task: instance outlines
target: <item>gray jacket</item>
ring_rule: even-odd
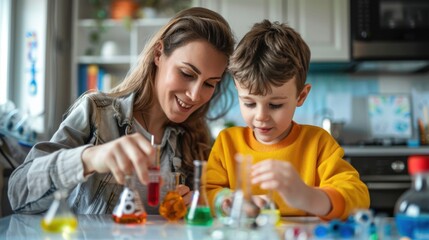
[[[53,201],[53,193],[60,189],[69,191],[68,206],[77,214],[110,214],[117,202],[123,186],[116,183],[114,178],[110,173],[106,174],[95,173],[84,178],[81,156],[84,149],[92,145],[102,144],[134,132],[139,132],[149,139],[150,134],[133,120],[133,106],[134,94],[121,98],[112,98],[100,93],[92,93],[78,100],[49,142],[40,142],[33,147],[22,164],[13,172],[10,178],[8,195],[13,211],[23,213],[38,213],[46,211]],[[163,175],[173,171],[178,171],[183,173],[185,177],[191,173],[181,172],[181,153],[177,151],[179,142],[178,138],[183,133],[183,129],[169,127],[165,130],[162,140],[161,171]],[[138,188],[148,213],[153,214],[158,212],[156,207],[152,208],[146,205],[146,187],[140,184]],[[163,189],[161,193],[161,200],[167,190]]]

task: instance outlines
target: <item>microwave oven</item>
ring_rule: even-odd
[[[351,44],[351,55],[353,60],[429,60],[429,0],[351,0],[350,4]]]

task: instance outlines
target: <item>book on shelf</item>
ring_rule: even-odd
[[[78,70],[78,95],[82,94],[89,90],[90,91],[97,91],[108,92],[118,84],[119,84],[120,80],[117,76],[107,72],[106,69],[95,64],[80,64]]]
[[[97,88],[98,83],[99,73],[99,66],[94,64],[90,64],[89,66],[88,64],[87,75],[87,90],[92,91],[96,91],[98,87]]]
[[[78,67],[78,96],[79,96],[85,92],[86,92],[87,88],[87,65],[85,64],[80,64]]]

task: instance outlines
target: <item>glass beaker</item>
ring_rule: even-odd
[[[232,190],[228,189],[223,189],[217,193],[215,200],[215,209],[216,215],[224,225],[227,225],[231,227],[247,227],[251,228],[256,226],[256,219],[260,212],[259,207],[254,203],[252,199],[250,175],[252,160],[252,156],[244,156],[238,153],[235,157],[236,162],[235,167],[236,176],[235,189]]]
[[[124,188],[121,194],[118,202],[113,211],[112,215],[113,219],[116,223],[131,224],[138,224],[146,222],[147,214],[145,210],[139,194],[136,190],[135,185],[136,177],[127,174]]]
[[[56,233],[69,233],[73,232],[77,229],[78,225],[78,221],[75,215],[71,211],[66,202],[68,194],[65,190],[59,190],[54,193],[54,200],[41,222],[41,226],[44,231]]]
[[[176,221],[182,218],[186,215],[187,209],[183,199],[181,195],[177,192],[176,187],[180,182],[181,173],[177,172],[172,172],[166,180],[168,185],[168,190],[159,208],[159,214],[169,221]]]
[[[155,145],[152,140],[152,145],[155,149],[156,153],[155,155],[154,164],[150,166],[149,167],[149,175],[148,190],[147,197],[148,205],[151,206],[156,206],[159,204],[160,192],[161,177],[160,170],[160,157],[161,152],[160,149],[160,145]]]
[[[236,154],[235,158],[236,164],[236,188],[234,192],[231,210],[231,214],[232,224],[241,227],[254,227],[256,218],[259,215],[260,211],[259,207],[253,202],[252,197],[252,192],[251,190],[252,186],[250,177],[251,171],[252,162],[253,158],[249,155]]]
[[[192,225],[210,226],[213,222],[213,218],[211,214],[210,208],[208,203],[207,196],[205,188],[205,180],[206,162],[199,160],[194,160],[194,191],[190,206],[186,215],[185,220],[187,224]]]

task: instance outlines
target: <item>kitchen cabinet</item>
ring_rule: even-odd
[[[281,21],[283,18],[283,6],[285,2],[284,0],[213,0],[201,0],[196,3],[197,5],[211,9],[221,14],[229,23],[236,37],[237,42],[250,30],[254,23],[262,21],[264,19],[268,19],[272,21]]]
[[[311,62],[325,62],[346,61],[350,59],[350,47],[349,43],[350,39],[349,20],[349,0],[287,0],[285,8],[284,21],[289,23],[294,29],[298,31],[309,46],[311,50]]]
[[[264,19],[275,21],[285,22],[298,31],[309,46],[312,52],[311,61],[315,62],[346,61],[350,59],[350,52],[349,41],[350,37],[349,28],[349,0],[266,0],[262,1],[258,0],[199,0],[198,4],[216,11],[223,15],[230,24],[235,34],[238,41],[240,40],[253,24]]]

